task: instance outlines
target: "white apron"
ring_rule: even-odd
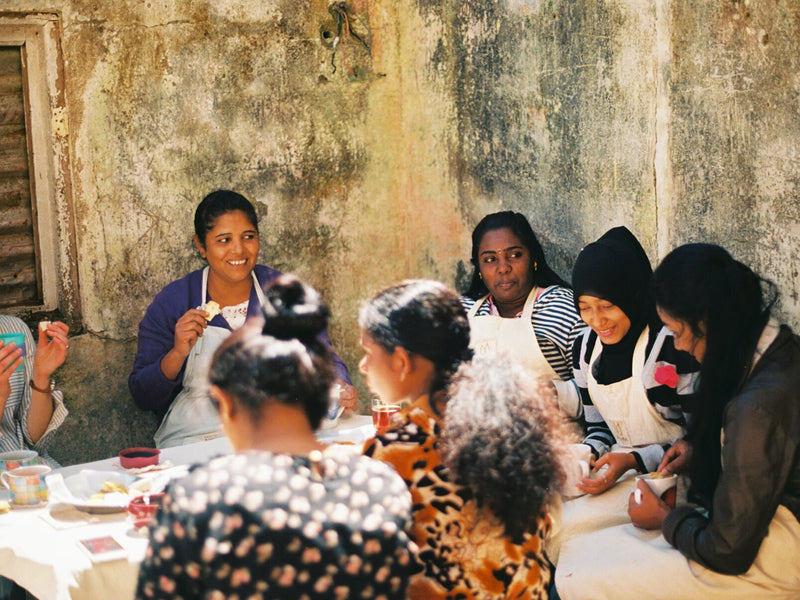
[[[540,291],[535,285],[529,295],[519,318],[506,318],[494,315],[476,315],[477,311],[488,298],[488,295],[480,299],[472,306],[467,315],[470,323],[470,346],[476,354],[487,354],[502,352],[514,357],[538,376],[550,379],[561,379],[541,351],[531,321],[534,305]]]
[[[645,361],[645,354],[648,338],[649,327],[645,327],[636,344],[632,359],[632,376],[614,384],[602,385],[595,380],[592,367],[602,351],[602,347],[599,337],[596,341],[589,361],[588,390],[595,407],[603,418],[617,441],[614,449],[630,449],[651,444],[665,444],[670,443],[682,436],[683,432],[680,426],[664,419],[651,404],[642,381],[642,373]]]
[[[198,339],[187,358],[182,383],[183,388],[174,399],[154,436],[156,447],[164,448],[222,437],[218,412],[210,399],[208,375],[213,354],[219,346],[231,333],[229,329],[209,325]],[[207,296],[208,266],[203,270],[201,297],[205,303]],[[264,303],[264,295],[253,271],[252,276],[259,302]]]

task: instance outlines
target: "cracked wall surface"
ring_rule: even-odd
[[[57,10],[60,15],[71,176],[84,331],[74,338],[68,362],[58,375],[71,412],[52,454],[67,464],[109,456],[128,445],[149,443],[157,420],[135,408],[126,389],[138,323],[153,295],[167,283],[202,265],[191,245],[193,209],[206,192],[222,187],[239,190],[255,203],[260,217],[261,262],[299,275],[320,289],[333,308],[331,335],[366,401],[363,379],[355,372],[359,355],[356,319],[360,301],[385,285],[407,277],[430,277],[461,285],[468,276],[469,232],[486,212],[511,208],[527,214],[554,268],[567,277],[578,250],[613,225],[626,224],[640,237],[653,262],[676,244],[700,239],[722,243],[782,289],[781,318],[800,327],[796,254],[800,245],[797,193],[800,9],[796,0],[709,2],[613,0],[602,2],[555,0],[351,0],[352,30],[370,44],[370,49],[344,34],[333,52],[337,23],[327,0],[123,0],[113,3],[94,0],[5,0],[2,10]]]

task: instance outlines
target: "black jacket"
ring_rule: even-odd
[[[714,494],[710,520],[690,506],[681,506],[672,511],[663,523],[663,537],[687,557],[714,571],[734,575],[746,572],[753,563],[779,504],[786,506],[800,522],[800,340],[787,326],[782,326],[777,336],[755,365],[751,374],[738,393],[726,406],[723,418],[722,472]]]

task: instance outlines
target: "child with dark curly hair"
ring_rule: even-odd
[[[551,389],[533,376],[520,364],[498,356],[480,356],[460,368],[451,387],[442,437],[443,460],[452,480],[459,485],[464,504],[459,515],[453,514],[455,527],[444,528],[441,545],[451,547],[474,591],[482,590],[475,598],[544,598],[551,578],[550,564],[544,550],[552,530],[552,519],[549,508],[564,479],[563,452],[568,435],[565,424],[551,397]],[[496,585],[480,590],[488,574],[505,583],[502,593]]]

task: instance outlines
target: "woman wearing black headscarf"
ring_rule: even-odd
[[[609,488],[630,468],[646,473],[656,469],[670,444],[683,436],[698,365],[691,355],[675,350],[671,333],[661,325],[650,293],[651,267],[645,252],[633,234],[626,227],[615,227],[583,249],[577,258],[572,277],[576,308],[589,329],[577,340],[573,349],[574,386],[571,390],[559,385],[559,403],[566,413],[584,418],[586,426],[585,444],[590,446],[595,457],[594,473],[607,465],[601,476],[582,479],[578,487],[584,492],[598,494]]]

